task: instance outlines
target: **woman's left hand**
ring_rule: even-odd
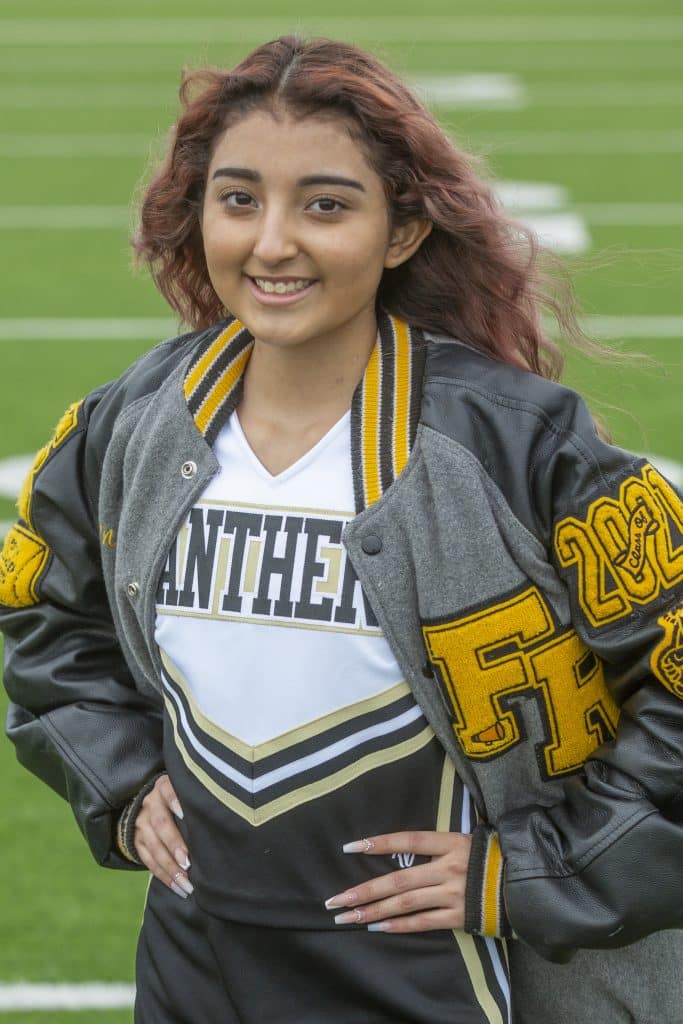
[[[429,863],[401,869],[376,878],[331,897],[325,905],[328,910],[344,910],[335,916],[335,924],[367,924],[369,930],[393,932],[419,932],[442,929],[460,929],[464,926],[466,880],[471,848],[471,836],[466,834],[420,831],[380,835],[345,844],[344,853],[369,855],[414,854],[432,857]]]

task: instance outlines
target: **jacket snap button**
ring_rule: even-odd
[[[181,468],[181,474],[184,479],[190,479],[196,474],[197,470],[197,464],[193,461],[189,460],[184,462]]]
[[[139,593],[140,588],[138,582],[132,582],[127,585],[126,591],[128,595],[131,599],[137,597]]]
[[[371,534],[363,538],[361,545],[363,552],[369,555],[374,555],[380,552],[382,548],[382,542],[379,536]]]

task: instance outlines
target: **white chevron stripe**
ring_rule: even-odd
[[[182,725],[184,735],[198,755],[226,778],[238,785],[247,792],[254,794],[260,792],[280,782],[312,769],[356,748],[372,739],[399,731],[423,716],[418,704],[391,719],[363,729],[330,745],[264,774],[257,779],[249,778],[218,757],[203,744],[195,735],[184,708],[164,674],[162,680],[167,693],[172,701]]]

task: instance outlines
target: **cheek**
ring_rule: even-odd
[[[226,267],[231,263],[241,258],[245,245],[238,225],[224,223],[209,218],[202,224],[202,235],[205,258],[208,266]]]
[[[328,272],[335,275],[340,282],[361,284],[379,279],[382,275],[387,247],[380,232],[367,232],[352,239],[339,239],[325,248],[325,252],[320,251],[321,264],[324,264]]]

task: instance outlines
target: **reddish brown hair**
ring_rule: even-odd
[[[301,116],[334,113],[342,115],[383,182],[388,205],[395,224],[418,217],[428,218],[434,227],[417,252],[402,266],[384,271],[377,302],[391,313],[428,331],[451,335],[503,361],[523,366],[555,379],[563,364],[559,350],[543,331],[540,312],[548,307],[569,336],[580,336],[567,289],[562,294],[541,268],[541,252],[532,233],[503,213],[492,189],[477,168],[477,162],[456,147],[432,115],[397,76],[373,56],[346,43],[285,36],[257,48],[231,71],[208,69],[185,73],[180,90],[184,110],[176,125],[169,153],[144,193],[139,230],[133,244],[139,259],[148,263],[158,289],[186,323],[198,329],[229,315],[214,291],[206,269],[199,220],[213,144],[231,122],[254,109],[283,109]]]

